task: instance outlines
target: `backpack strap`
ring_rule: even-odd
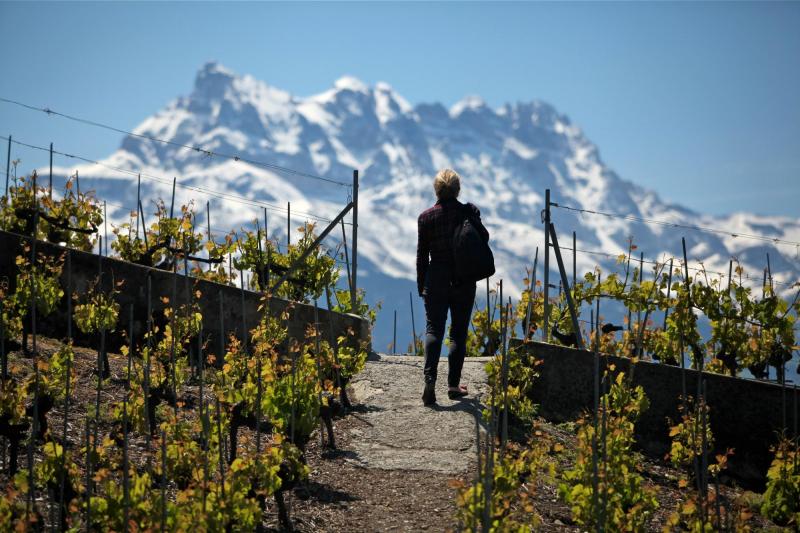
[[[470,203],[462,204],[462,211],[464,215],[464,220],[469,220],[483,234],[487,234],[488,232],[479,217],[475,212],[477,209],[477,207]]]

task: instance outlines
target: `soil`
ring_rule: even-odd
[[[416,470],[388,470],[377,468],[365,468],[354,461],[352,430],[364,430],[366,425],[359,417],[364,411],[358,408],[335,424],[338,450],[320,449],[318,438],[309,444],[307,457],[312,470],[308,484],[295,490],[288,500],[297,531],[444,531],[455,529],[455,489],[450,486],[453,479],[467,480],[470,474],[452,475]]]

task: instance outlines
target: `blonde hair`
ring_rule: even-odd
[[[460,176],[452,169],[447,168],[439,171],[435,176],[433,184],[436,196],[440,200],[444,200],[453,198],[457,198],[460,192]]]

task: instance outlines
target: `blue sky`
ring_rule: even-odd
[[[412,103],[439,101],[449,106],[467,94],[479,94],[492,105],[537,98],[550,102],[576,122],[599,147],[603,159],[623,177],[656,190],[665,198],[711,214],[741,210],[799,216],[800,179],[800,3],[332,3],[18,3],[0,2],[0,95],[131,129],[174,97],[190,92],[196,70],[209,58],[301,96],[326,90],[340,75],[352,74],[369,83],[385,80]],[[63,150],[97,158],[108,154],[121,142],[118,135],[0,104],[0,134],[43,145],[51,141]],[[33,164],[32,153],[19,155]]]

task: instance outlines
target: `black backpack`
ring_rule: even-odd
[[[487,241],[479,230],[481,222],[476,219],[469,206],[462,207],[464,219],[456,226],[453,236],[454,284],[465,283],[473,283],[485,278],[492,276],[495,272],[494,257]]]

